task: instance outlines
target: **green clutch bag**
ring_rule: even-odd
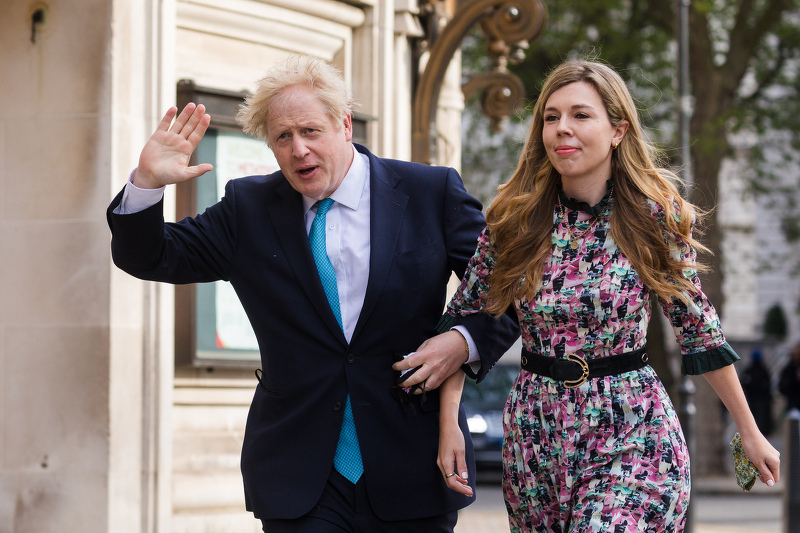
[[[759,472],[753,463],[748,458],[743,449],[740,435],[737,431],[730,444],[734,459],[735,467],[735,472],[737,483],[745,492],[750,491],[754,485]]]

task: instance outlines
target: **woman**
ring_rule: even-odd
[[[704,375],[731,413],[742,436],[745,451],[760,470],[762,481],[771,486],[779,477],[779,454],[759,431],[748,408],[732,362],[739,359],[724,339],[716,312],[701,290],[695,250],[703,247],[691,237],[696,209],[680,197],[673,174],[655,166],[632,99],[621,77],[605,64],[569,60],[550,73],[539,97],[524,152],[512,178],[503,186],[487,214],[487,225],[459,289],[448,307],[452,316],[484,311],[498,315],[513,305],[521,326],[523,367],[511,390],[504,414],[505,431],[503,488],[512,532],[682,532],[690,489],[688,453],[676,413],[644,350],[651,294],[656,294],[682,349],[682,373]],[[451,407],[442,412],[439,465],[451,489],[464,491],[461,449]],[[443,407],[452,406],[464,379],[460,371],[442,384]]]

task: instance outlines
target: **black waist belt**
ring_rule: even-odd
[[[560,381],[568,388],[578,387],[589,379],[619,374],[640,369],[647,365],[649,359],[645,349],[641,349],[617,355],[588,360],[575,353],[568,354],[565,358],[556,358],[539,355],[523,349],[521,358],[522,368],[528,371]]]

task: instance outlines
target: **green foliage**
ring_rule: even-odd
[[[550,70],[566,59],[580,57],[602,60],[615,67],[626,79],[637,103],[644,125],[649,128],[655,143],[660,145],[671,155],[669,148],[674,132],[674,47],[672,41],[672,13],[668,3],[639,1],[595,0],[561,0],[546,3],[549,15],[547,29],[541,37],[532,43],[522,62],[509,68],[524,82],[527,93],[520,112],[507,129],[497,134],[488,134],[488,120],[481,117],[477,98],[467,103],[462,148],[462,173],[469,190],[486,203],[494,196],[496,184],[507,180],[513,172],[524,140],[530,113],[544,79]],[[466,40],[461,50],[464,74],[487,70],[486,45],[481,33],[476,30]]]
[[[763,328],[764,334],[776,337],[782,339],[786,337],[788,330],[788,325],[785,314],[781,306],[776,304],[769,308],[766,314]]]
[[[626,80],[638,104],[645,125],[653,128],[658,140],[668,140],[674,128],[670,124],[674,115],[675,75],[675,58],[672,23],[673,15],[668,2],[658,2],[605,0],[599,1],[577,0],[561,0],[557,2],[548,2],[549,20],[547,29],[542,37],[531,45],[525,60],[512,68],[526,86],[530,99],[534,100],[547,73],[565,59],[581,57],[601,60],[616,68]]]
[[[723,156],[737,155],[745,164],[750,182],[744,191],[780,207],[779,216],[786,218],[787,237],[798,239],[800,209],[792,199],[800,183],[800,0],[693,0],[690,49],[697,117],[692,124],[691,140],[695,165],[707,172],[718,171]],[[652,138],[668,159],[677,157],[676,142],[676,2],[672,0],[546,0],[549,15],[547,27],[541,38],[531,43],[523,61],[510,68],[525,84],[527,97],[523,111],[513,120],[524,125],[547,72],[567,58],[586,57],[602,60],[616,68],[626,80]],[[481,122],[477,102],[468,102],[469,128],[463,139],[463,171],[467,184],[480,183],[481,194],[494,190],[493,184],[507,179],[514,170],[525,127],[490,136],[484,146],[476,133],[482,129],[488,132],[488,121]],[[463,43],[464,73],[487,70],[486,46],[477,30]],[[715,198],[716,176],[698,176],[707,181],[708,198]]]

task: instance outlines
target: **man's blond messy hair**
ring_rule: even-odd
[[[297,85],[308,85],[315,93],[335,123],[343,123],[346,116],[351,114],[355,103],[339,70],[323,60],[304,56],[292,56],[286,62],[273,66],[258,83],[255,93],[247,97],[237,113],[236,120],[242,127],[244,132],[263,140],[271,147],[268,131],[268,121],[271,108],[284,89]]]

